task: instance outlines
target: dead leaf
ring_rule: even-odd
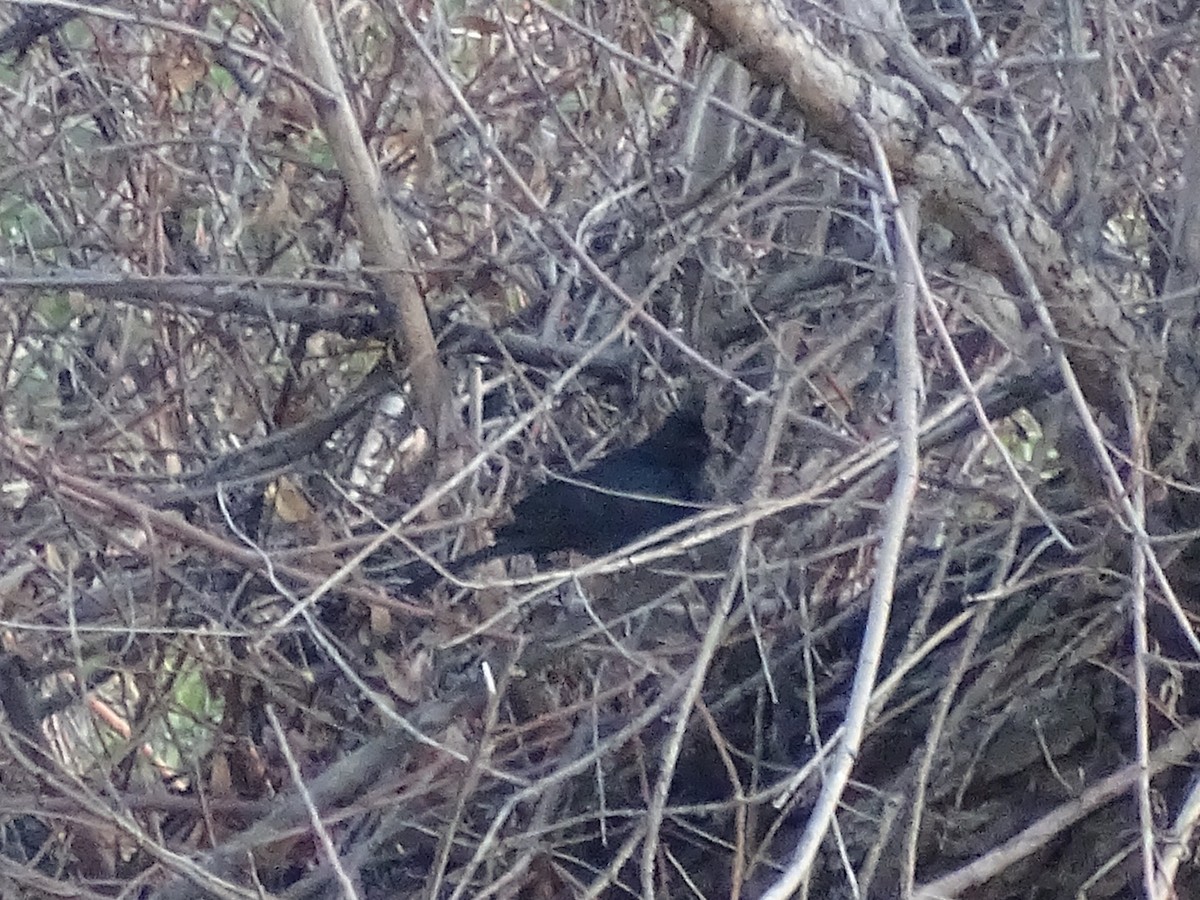
[[[270,490],[271,498],[276,515],[283,521],[289,524],[295,524],[309,521],[313,517],[314,511],[302,492],[291,479],[285,476],[278,479]]]
[[[432,667],[432,653],[427,647],[398,660],[383,651],[375,651],[375,661],[386,682],[396,697],[408,703],[417,703],[425,696]]]

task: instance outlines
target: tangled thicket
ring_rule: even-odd
[[[291,21],[248,2],[4,8],[4,79],[0,481],[0,883],[4,897],[41,897],[86,887],[92,896],[215,897],[759,897],[776,883],[810,823],[863,666],[878,665],[875,697],[832,823],[806,876],[808,897],[1129,897],[1155,878],[1200,897],[1200,877],[1173,841],[1189,839],[1196,638],[1195,294],[1183,290],[1200,264],[1189,196],[1195,9],[1139,2],[1074,18],[1025,5],[905,3],[904,22],[779,3],[681,3],[699,15],[636,0],[556,6],[534,3],[346,5],[326,27],[360,134],[380,167],[409,257],[380,264],[324,116],[331,99],[289,52]],[[701,401],[712,437],[711,502],[674,533],[604,560],[560,557],[549,576],[520,559],[411,596],[400,574],[416,555],[444,560],[475,550],[545,463],[562,471],[637,440],[680,403]],[[961,156],[982,182],[1006,159],[1029,212],[1059,243],[995,214],[990,235],[930,154],[901,146],[906,117],[864,89],[856,118],[830,112],[851,64],[920,110],[931,145],[962,126]],[[408,386],[416,340],[381,274],[410,276],[427,308],[452,409],[448,427]],[[845,64],[814,97],[780,60],[797,34]],[[901,397],[920,381],[919,486],[905,507]],[[875,654],[860,649],[885,600],[890,622]],[[759,8],[777,31],[740,27]],[[1013,240],[1033,275],[1006,259]]]

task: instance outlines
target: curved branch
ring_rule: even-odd
[[[405,271],[412,259],[407,240],[387,200],[379,169],[367,148],[320,21],[315,4],[301,0],[288,0],[286,7],[297,29],[293,32],[297,57],[303,70],[312,72],[329,93],[327,97],[312,96],[314,107],[344,181],[369,259],[380,267],[379,280],[386,298],[397,309],[405,366],[409,370],[417,415],[439,444],[462,427],[450,410],[450,392],[424,302],[414,278]]]

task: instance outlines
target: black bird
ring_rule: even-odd
[[[527,553],[541,559],[557,551],[574,550],[593,557],[608,554],[646,534],[665,527],[692,514],[703,495],[703,469],[712,446],[697,410],[681,410],[671,415],[657,431],[637,445],[611,453],[589,467],[571,475],[555,477],[536,487],[513,507],[513,520],[495,530],[496,543],[449,563],[446,568],[454,575],[489,560]],[[405,587],[410,591],[423,590],[442,576],[419,561],[407,569],[418,571]]]

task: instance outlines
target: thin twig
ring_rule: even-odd
[[[896,426],[898,445],[896,478],[886,512],[877,558],[871,600],[847,710],[843,719],[843,733],[804,831],[786,869],[764,895],[763,900],[787,900],[806,879],[819,848],[827,834],[856,759],[866,727],[872,692],[882,656],[895,583],[919,476],[918,433],[919,359],[916,342],[916,299],[918,286],[923,280],[917,248],[910,231],[910,216],[915,212],[915,198],[909,196],[902,208],[892,182],[883,148],[865,120],[858,123],[874,149],[888,199],[894,211],[894,224],[899,244],[895,323],[894,328],[897,362]]]

